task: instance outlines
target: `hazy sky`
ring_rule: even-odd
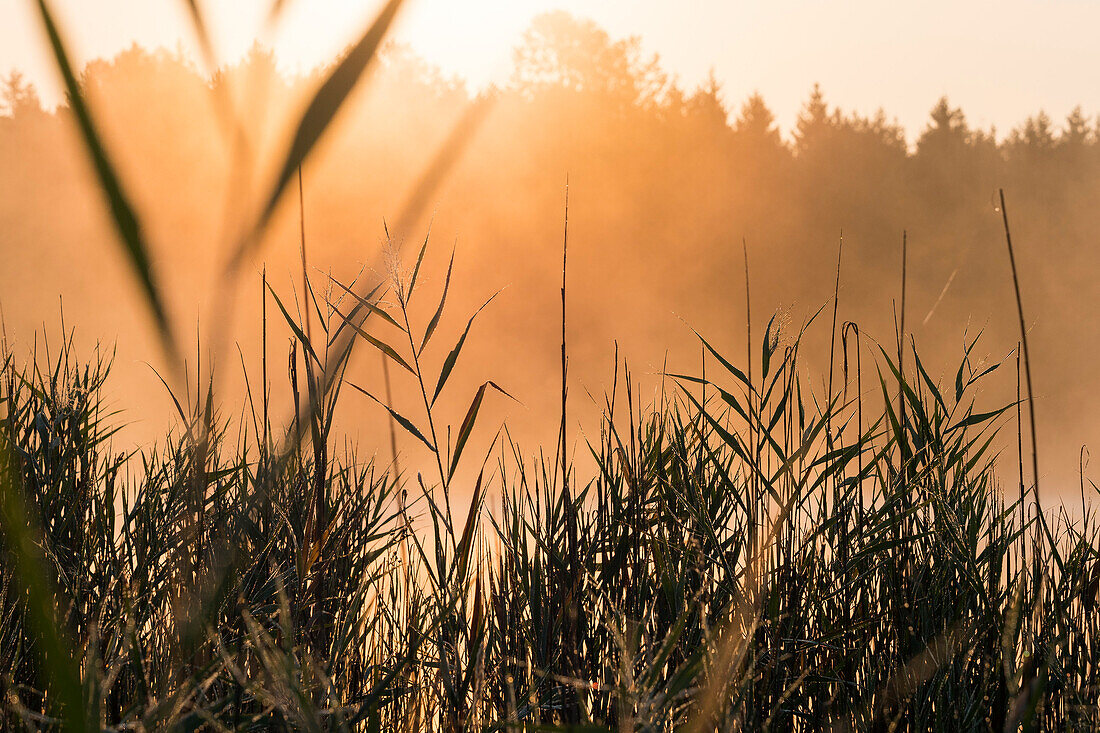
[[[907,128],[911,137],[924,125],[929,108],[945,93],[980,126],[996,125],[1001,133],[1042,107],[1058,122],[1078,103],[1090,114],[1100,112],[1100,0],[1036,0],[891,2],[887,0],[774,0],[751,2],[720,0],[409,0],[396,35],[446,70],[466,76],[475,86],[507,76],[511,49],[534,14],[557,7],[595,19],[615,36],[640,35],[647,51],[656,52],[687,87],[695,84],[713,67],[730,102],[738,103],[755,88],[762,92],[785,128],[789,127],[813,83],[820,82],[830,103],[869,113],[881,106]],[[110,55],[133,43],[193,48],[181,0],[53,0],[79,59]],[[309,66],[326,59],[360,32],[379,5],[378,0],[287,0],[291,8],[270,40],[288,68]],[[48,102],[56,102],[56,84],[31,0],[0,0],[0,74],[19,67],[34,80]],[[260,35],[267,0],[224,0],[207,3],[223,58],[235,59]]]

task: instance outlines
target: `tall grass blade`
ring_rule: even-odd
[[[61,75],[70,105],[91,160],[101,189],[108,202],[114,224],[121,240],[128,260],[141,286],[146,303],[152,313],[162,345],[172,369],[178,372],[179,351],[163,298],[154,273],[149,248],[137,214],[106,151],[71,64],[68,50],[47,0],[37,0],[37,6],[56,64]]]
[[[371,25],[330,73],[313,97],[299,121],[291,143],[256,221],[240,244],[231,261],[231,265],[238,266],[257,243],[295,173],[305,161],[332,122],[376,54],[404,0],[388,0]]]
[[[431,401],[433,405],[441,393],[455,366],[473,323],[477,316],[499,293],[499,291],[484,302],[471,317],[459,339],[446,358],[438,379]]]

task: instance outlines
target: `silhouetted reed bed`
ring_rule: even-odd
[[[296,336],[288,378],[298,400],[289,426],[277,425],[266,387],[253,382],[243,421],[222,419],[208,390],[179,401],[179,425],[154,448],[123,455],[110,438],[124,417],[106,413],[101,397],[110,357],[74,353],[70,339],[22,366],[6,354],[2,375],[5,556],[0,569],[0,661],[4,729],[141,730],[694,730],[821,729],[988,730],[1095,728],[1097,718],[1097,600],[1100,571],[1096,518],[1048,505],[1037,515],[1031,488],[1016,484],[1013,454],[994,467],[991,445],[1001,422],[1016,430],[1014,401],[993,412],[975,412],[973,394],[991,366],[974,363],[970,346],[949,384],[936,384],[910,348],[905,371],[849,324],[839,326],[844,363],[831,396],[798,372],[800,333],[784,334],[773,321],[755,345],[753,377],[703,342],[706,376],[666,374],[658,402],[643,406],[629,372],[619,369],[595,440],[564,436],[554,454],[532,461],[504,434],[473,430],[482,400],[500,389],[486,381],[460,425],[442,426],[435,405],[470,329],[444,335],[443,296],[426,324],[409,322],[416,273],[362,299],[341,287],[314,301],[312,324],[297,324],[271,292]],[[411,435],[407,472],[351,449],[331,429],[336,402],[355,394],[344,380],[349,330],[378,349],[419,388],[421,406],[392,414],[395,428]],[[458,345],[426,360],[425,345],[432,336]],[[574,443],[593,460],[561,460]],[[400,338],[383,341],[371,323]]]

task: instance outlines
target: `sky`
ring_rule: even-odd
[[[535,14],[557,8],[594,19],[615,37],[638,35],[646,52],[659,54],[664,67],[690,89],[713,69],[732,107],[754,91],[762,92],[784,129],[790,128],[813,83],[820,83],[829,103],[868,114],[881,107],[906,128],[911,139],[921,130],[935,101],[945,94],[981,128],[996,127],[1001,135],[1041,108],[1059,122],[1079,103],[1088,115],[1100,112],[1100,43],[1095,42],[1100,12],[1099,0],[1036,0],[891,2],[882,0],[777,0],[750,2],[716,0],[408,0],[394,35],[447,72],[464,76],[474,88],[508,77],[512,49]],[[238,59],[258,37],[275,48],[286,69],[305,69],[324,61],[360,34],[381,4],[375,0],[287,0],[288,9],[274,32],[264,35],[264,19],[269,0],[226,0],[205,3],[222,60]],[[182,0],[53,0],[78,60],[111,55],[134,43],[195,51]],[[38,86],[46,103],[56,103],[58,87],[32,0],[0,0],[0,75],[19,68]]]

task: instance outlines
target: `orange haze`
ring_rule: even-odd
[[[559,402],[559,291],[565,179],[569,178],[571,396],[577,427],[593,429],[594,403],[611,384],[616,339],[648,402],[661,387],[660,370],[696,371],[700,347],[685,322],[708,336],[734,360],[745,361],[742,238],[747,241],[752,272],[754,340],[777,309],[792,329],[831,299],[838,240],[845,233],[839,319],[858,321],[864,333],[892,344],[894,303],[899,293],[901,232],[909,232],[907,325],[934,376],[952,379],[966,339],[985,332],[972,357],[1007,359],[1018,338],[1008,265],[993,192],[1006,188],[1018,248],[1031,333],[1045,471],[1075,492],[1078,449],[1097,435],[1096,349],[1100,214],[1100,150],[1094,118],[1077,113],[1064,122],[1037,115],[997,134],[973,127],[949,101],[922,100],[933,112],[923,128],[903,131],[885,115],[862,116],[833,108],[825,90],[809,94],[792,133],[782,136],[763,98],[730,98],[715,81],[684,89],[634,41],[618,40],[591,23],[561,13],[541,16],[523,38],[511,76],[494,92],[461,155],[428,196],[411,204],[417,215],[400,222],[420,177],[471,106],[471,92],[401,46],[393,46],[304,170],[305,231],[311,276],[321,296],[329,274],[342,281],[385,273],[383,221],[395,226],[406,266],[433,221],[419,316],[430,318],[453,247],[457,256],[443,323],[427,354],[434,365],[443,359],[474,309],[494,291],[505,289],[474,325],[446,410],[457,422],[477,385],[491,377],[523,404],[495,400],[479,427],[480,451],[504,418],[527,451],[554,443]],[[175,321],[193,344],[225,322],[239,347],[216,354],[228,412],[242,409],[242,358],[254,385],[259,373],[261,269],[287,304],[300,283],[297,196],[287,197],[259,256],[249,263],[229,311],[214,293],[229,233],[264,177],[233,178],[233,156],[210,88],[220,89],[240,113],[261,171],[269,169],[295,115],[322,72],[289,76],[259,47],[209,80],[183,55],[135,48],[86,66],[84,83],[156,247],[155,264]],[[9,83],[0,124],[0,297],[8,340],[29,354],[37,327],[58,333],[58,298],[85,354],[94,342],[118,343],[113,397],[130,426],[126,439],[144,442],[161,433],[173,407],[147,361],[161,365],[150,323],[117,245],[66,107],[46,112],[27,87]],[[388,454],[384,414],[364,397],[348,393],[341,419],[353,438]],[[269,362],[276,404],[285,407],[289,332],[269,299]],[[806,342],[807,387],[820,394],[828,360],[829,322],[822,317]],[[373,392],[382,392],[378,356],[361,352],[348,377]],[[1014,398],[1014,360],[990,382],[990,403]],[[875,385],[869,338],[863,354],[864,386]],[[411,395],[398,383],[397,404]]]

